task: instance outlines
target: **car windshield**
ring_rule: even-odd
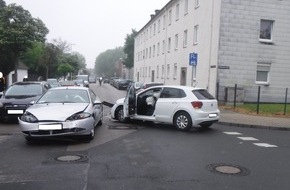
[[[90,103],[88,94],[86,90],[76,89],[58,89],[56,90],[51,90],[46,93],[38,100],[37,104],[48,103]]]
[[[38,84],[26,84],[24,85],[14,85],[9,88],[6,92],[5,95],[8,96],[30,96],[41,95],[42,93],[42,86]]]

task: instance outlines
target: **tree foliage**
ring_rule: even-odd
[[[126,67],[130,69],[131,68],[134,66],[134,39],[137,33],[138,32],[134,29],[132,29],[132,33],[131,34],[127,34],[126,39],[125,37],[124,53],[126,54],[126,58],[124,60],[124,62],[123,62]]]
[[[49,32],[45,25],[41,20],[37,18],[33,18],[30,13],[21,6],[17,6],[16,4],[11,4],[7,6],[3,0],[0,0],[0,70],[4,76],[8,75],[11,71],[15,69],[19,59],[20,55],[33,45],[34,42],[44,42],[46,36]]]
[[[123,49],[123,47],[118,47],[114,49],[105,50],[107,51],[100,53],[96,59],[95,64],[95,73],[100,76],[114,76],[117,71],[117,68],[115,64],[121,59],[119,58],[124,58],[125,56]]]

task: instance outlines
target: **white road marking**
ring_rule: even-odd
[[[235,132],[222,132],[229,135],[243,135],[241,133]]]
[[[258,141],[258,139],[251,137],[237,137],[240,139],[246,141]]]
[[[279,146],[269,144],[267,143],[253,143],[254,145],[262,147],[271,148],[275,148]]]

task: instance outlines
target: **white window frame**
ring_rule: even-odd
[[[184,7],[184,15],[188,14],[188,0],[185,0]]]
[[[270,73],[271,63],[259,63],[257,64],[256,77],[256,82],[254,83],[264,85],[269,85],[270,81]],[[257,79],[259,78],[263,77],[261,78],[265,77],[267,79],[265,80],[261,80]]]
[[[167,64],[167,79],[171,78],[170,77],[170,64]]]
[[[177,77],[177,63],[174,63],[174,68],[173,79],[175,79],[176,81]]]
[[[180,8],[180,4],[178,3],[176,6],[176,16],[175,14],[176,18],[176,21],[180,20],[179,19]]]
[[[171,50],[171,37],[169,37],[168,40],[168,52],[172,51]]]
[[[188,34],[188,30],[184,30],[183,39],[183,46],[184,48],[187,47]]]
[[[273,39],[274,23],[275,23],[274,20],[271,20],[261,19],[260,24],[260,29],[259,40],[260,42],[273,43]],[[264,24],[270,24],[269,28],[266,29]],[[270,32],[270,34],[265,34],[268,32]]]
[[[175,35],[175,40],[174,49],[177,50],[178,50],[178,34]]]
[[[195,8],[198,8],[200,5],[200,1],[199,0],[195,0]]]
[[[198,43],[198,31],[199,25],[195,25],[194,28],[194,32],[193,41],[193,45],[197,45]]]
[[[172,10],[170,9],[168,13],[168,23],[169,21],[168,25],[171,25],[172,23]]]

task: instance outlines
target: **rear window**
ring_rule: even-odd
[[[192,91],[195,96],[200,100],[206,100],[211,99],[209,100],[215,99],[207,90],[203,89],[198,89],[200,90],[194,90]]]
[[[5,95],[8,96],[26,96],[37,95],[41,95],[42,93],[42,86],[38,84],[29,84],[25,85],[14,85],[9,88],[6,92]]]

